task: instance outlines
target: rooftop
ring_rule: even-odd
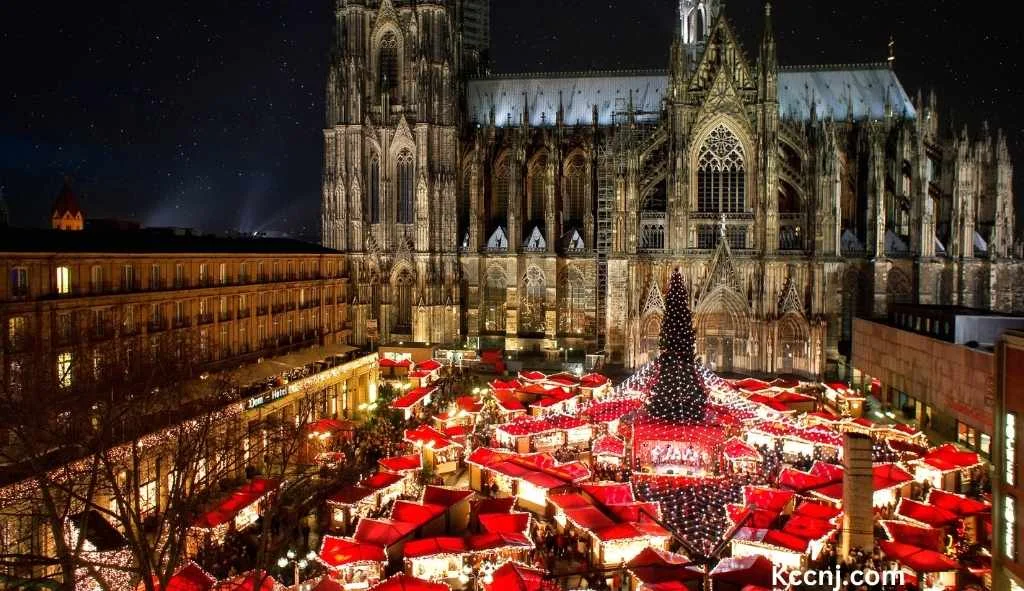
[[[0,252],[11,253],[125,253],[132,254],[165,253],[310,254],[329,254],[338,252],[321,246],[293,239],[275,238],[233,238],[210,235],[201,235],[178,230],[154,228],[122,231],[98,230],[88,230],[77,232],[64,232],[47,229],[25,228],[7,228],[0,236]]]

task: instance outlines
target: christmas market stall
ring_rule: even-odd
[[[429,359],[422,362],[416,363],[414,367],[408,374],[411,386],[414,388],[428,387],[440,379],[440,374],[443,364],[439,361],[435,359]]]
[[[404,493],[409,476],[387,472],[378,472],[354,485],[347,485],[327,497],[326,503],[330,510],[332,530],[348,531],[356,519],[370,515],[384,505],[396,499]]]
[[[466,563],[465,559],[471,552],[465,537],[459,536],[441,536],[412,540],[406,543],[404,550],[405,564],[405,573],[414,577],[425,580],[446,583],[450,585],[457,582],[462,573]]]
[[[591,452],[593,459],[595,463],[613,466],[620,466],[626,454],[626,445],[623,440],[613,435],[602,435],[594,440],[592,445]]]
[[[431,396],[436,392],[437,388],[430,386],[412,388],[392,402],[390,406],[392,409],[402,411],[404,418],[408,421],[422,409],[431,402]]]
[[[188,536],[188,552],[191,557],[208,541],[217,545],[221,544],[229,531],[240,531],[252,525],[261,515],[267,502],[280,485],[280,480],[261,478],[256,478],[241,486],[229,496],[223,499],[212,508],[197,517],[190,528]]]
[[[417,524],[391,519],[362,518],[358,522],[352,537],[356,542],[381,547],[392,566],[398,565],[403,554],[405,543],[412,539],[417,529]]]
[[[372,587],[369,591],[451,591],[450,587],[444,584],[431,582],[409,576],[403,573],[399,573]]]
[[[596,426],[604,426],[604,430],[611,435],[619,435],[619,424],[623,417],[637,410],[643,406],[643,402],[640,398],[626,397],[618,397],[614,398],[607,398],[589,405],[580,413],[580,417],[587,420]]]
[[[175,572],[167,582],[166,588],[162,588],[156,577],[153,578],[153,590],[158,591],[211,591],[216,582],[216,578],[193,561],[188,561]],[[145,585],[141,581],[136,588],[136,591],[145,591]]]
[[[435,474],[446,475],[457,471],[463,459],[463,455],[465,450],[464,446],[449,438],[442,433],[426,425],[422,425],[414,429],[405,431],[404,437],[406,441],[413,444],[422,454],[422,460],[423,466],[432,470]]]
[[[983,464],[977,453],[958,449],[953,443],[941,445],[928,451],[924,458],[909,463],[918,480],[927,480],[933,488],[954,492],[959,491],[960,487],[969,482],[971,470]]]
[[[866,398],[843,383],[830,383],[825,385],[823,393],[823,401],[826,407],[837,415],[855,418],[860,418],[863,414],[863,406]]]
[[[382,377],[395,379],[404,377],[408,375],[409,370],[412,365],[412,361],[407,357],[397,359],[393,357],[382,357],[379,362],[379,366]]]
[[[565,415],[553,415],[542,418],[523,417],[498,426],[495,433],[498,444],[503,447],[521,453],[552,451],[564,447],[583,448],[588,446],[593,435],[593,427],[582,419]]]
[[[590,373],[582,376],[579,381],[579,387],[581,391],[581,396],[585,399],[601,400],[613,394],[614,390],[611,381],[605,376],[599,373]]]
[[[630,577],[630,591],[699,591],[702,587],[704,573],[699,567],[693,566],[693,562],[685,556],[654,548],[645,548],[627,563],[626,567]]]
[[[517,496],[519,505],[537,514],[545,513],[547,506],[547,498],[550,491],[558,492],[590,478],[591,474],[589,468],[580,462],[559,463],[548,453],[523,454],[478,447],[467,460],[470,468],[470,484],[472,489],[479,492],[490,489],[492,484],[496,485],[498,493],[505,496]]]
[[[730,468],[734,472],[752,472],[758,470],[764,461],[764,458],[760,451],[748,444],[738,437],[733,437],[726,441],[722,453]]]
[[[342,538],[328,535],[323,538],[317,559],[328,569],[330,578],[338,581],[346,589],[365,589],[379,582],[383,574],[387,559],[384,549],[380,546],[347,538]]]
[[[772,561],[765,556],[757,555],[742,556],[722,559],[709,574],[714,591],[741,591],[751,585],[768,589],[775,589],[773,578],[774,567]]]
[[[957,516],[963,524],[963,537],[970,544],[991,541],[985,530],[985,522],[991,518],[991,504],[986,502],[938,489],[931,489],[928,498],[928,503],[933,506],[950,512]]]
[[[544,571],[532,568],[518,562],[506,562],[495,570],[483,573],[481,580],[483,584],[483,591],[556,591],[560,588],[555,581],[548,578]]]
[[[912,545],[888,540],[880,540],[878,545],[886,557],[898,563],[905,573],[904,582],[930,591],[958,589],[957,578],[958,562],[941,552]]]

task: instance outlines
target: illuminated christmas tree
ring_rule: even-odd
[[[651,391],[647,404],[649,414],[660,419],[678,422],[698,422],[704,419],[707,396],[707,388],[695,362],[695,336],[687,291],[679,270],[674,270],[665,301],[665,316],[663,320],[660,344],[658,379]]]

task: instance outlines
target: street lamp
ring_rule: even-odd
[[[289,549],[284,557],[278,558],[277,565],[282,569],[286,569],[290,563],[293,567],[293,577],[294,589],[298,591],[300,584],[300,571],[305,569],[318,555],[314,552],[309,550],[305,557],[297,559],[297,555],[295,551]]]
[[[459,576],[459,580],[465,587],[472,578],[486,585],[493,583],[493,573],[496,569],[496,565],[489,560],[485,560],[478,569],[474,569],[471,565],[464,565],[462,571]]]

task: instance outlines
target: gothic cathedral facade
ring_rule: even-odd
[[[891,62],[837,66],[779,66],[769,4],[757,59],[747,57],[716,0],[680,0],[678,28],[665,71],[580,72],[497,76],[483,73],[481,47],[465,40],[464,15],[489,0],[336,0],[334,48],[328,77],[322,219],[324,245],[350,253],[354,298],[350,314],[353,344],[400,341],[556,353],[563,348],[600,352],[609,363],[635,367],[656,356],[667,282],[672,269],[680,268],[688,285],[701,359],[719,371],[819,374],[848,352],[853,315],[884,316],[894,303],[949,304],[1004,311],[1024,311],[1024,269],[1014,242],[1012,172],[1005,135],[984,129],[974,138],[940,128],[935,95],[911,100],[897,78]]]

